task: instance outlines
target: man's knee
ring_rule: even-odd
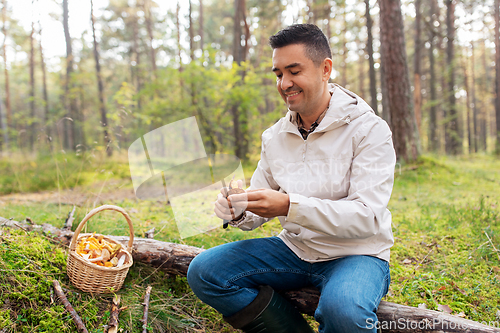
[[[218,271],[215,266],[217,263],[212,260],[211,250],[206,250],[195,257],[191,262],[188,268],[187,277],[188,282],[192,290],[197,294],[201,292],[210,285],[214,283],[214,272]]]
[[[370,327],[367,326],[371,319],[376,319],[376,315],[372,308],[367,304],[361,298],[345,294],[339,296],[320,300],[315,316],[318,321],[325,327],[334,327],[339,328],[343,327],[347,329],[347,331],[341,330],[336,330],[339,332],[349,332],[349,328],[357,328],[357,330],[364,330],[369,331]],[[334,332],[329,329],[324,332]]]

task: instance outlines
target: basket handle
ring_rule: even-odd
[[[127,212],[122,208],[117,206],[111,205],[103,205],[92,210],[88,213],[80,223],[74,233],[71,242],[70,246],[70,250],[73,251],[76,249],[76,243],[79,235],[84,226],[89,219],[98,213],[105,210],[111,210],[116,211],[120,213],[124,216],[127,221],[129,228],[130,234],[127,251],[131,252],[133,243],[134,235],[132,222]]]

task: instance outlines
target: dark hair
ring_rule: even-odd
[[[305,46],[306,56],[313,61],[316,66],[319,66],[325,58],[332,58],[332,54],[330,48],[327,38],[321,30],[320,28],[313,24],[295,24],[283,29],[269,38],[269,43],[273,50],[274,49],[296,44],[301,44]]]

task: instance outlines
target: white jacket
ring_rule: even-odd
[[[251,189],[268,188],[287,193],[290,199],[289,215],[278,217],[283,228],[279,236],[296,255],[308,262],[324,261],[350,255],[370,255],[389,261],[390,249],[394,242],[391,226],[391,214],[387,208],[392,191],[396,158],[389,127],[386,122],[374,114],[368,104],[355,94],[337,85],[329,84],[332,95],[327,113],[316,129],[305,141],[298,131],[295,112],[290,111],[274,125],[263,133],[261,158],[251,180]],[[247,211],[247,216],[239,227],[243,230],[252,230],[270,220]]]

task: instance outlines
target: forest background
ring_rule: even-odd
[[[108,155],[128,149],[132,141],[155,128],[191,116],[196,116],[207,152],[232,153],[244,160],[258,158],[261,132],[280,118],[286,111],[275,90],[268,37],[288,24],[309,22],[320,26],[331,42],[335,70],[331,79],[361,96],[391,125],[399,159],[413,160],[422,152],[456,154],[497,151],[500,104],[497,97],[498,67],[498,0],[484,2],[445,0],[382,1],[328,0],[236,0],[201,0],[157,2],[150,0],[123,0],[99,1],[98,10],[69,13],[67,1],[34,0],[27,4],[26,13],[31,13],[31,28],[17,21],[8,0],[2,0],[2,42],[3,78],[0,82],[0,148],[3,154],[18,152],[56,152],[107,151]],[[56,8],[51,14],[51,24],[58,21],[64,29],[66,56],[46,58],[43,46],[54,37],[45,34],[37,9],[48,4]],[[88,25],[81,35],[71,36],[71,20],[82,22],[81,16],[88,16]]]

